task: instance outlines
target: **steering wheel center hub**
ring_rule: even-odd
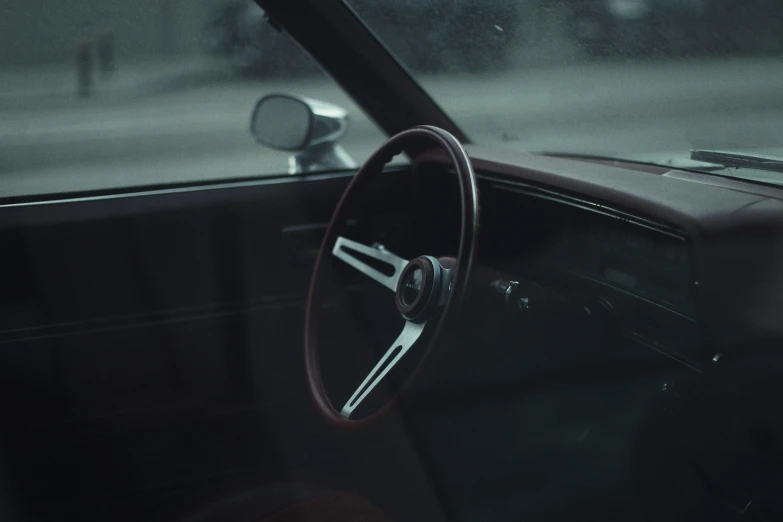
[[[410,261],[401,272],[396,291],[395,300],[398,310],[406,319],[416,322],[421,322],[427,319],[430,313],[440,299],[442,275],[442,269],[438,261],[428,256],[421,256]]]
[[[411,268],[400,282],[400,297],[401,303],[405,306],[409,306],[417,300],[423,289],[423,272],[417,265]]]

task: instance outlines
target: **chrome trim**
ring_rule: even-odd
[[[426,321],[421,323],[415,323],[407,320],[401,333],[384,355],[358,387],[343,407],[340,414],[344,419],[349,419],[351,414],[356,408],[376,386],[391,369],[413,345],[419,338],[423,332]],[[386,365],[386,361],[394,355],[393,359]]]
[[[403,270],[409,261],[401,258],[392,253],[387,250],[374,248],[352,240],[339,236],[336,241],[332,251],[334,256],[393,291],[397,291],[397,284],[400,276]],[[389,277],[353,256],[347,251],[343,247],[349,248],[387,264],[391,265],[394,269],[394,274]]]
[[[274,174],[267,179],[256,179],[244,181],[199,184],[195,186],[190,185],[181,187],[160,189],[161,188],[127,187],[129,192],[110,194],[74,196],[57,199],[57,195],[46,194],[42,195],[37,194],[29,195],[13,196],[13,199],[44,199],[36,201],[27,201],[15,203],[0,203],[0,209],[7,208],[70,203],[120,199],[138,197],[166,195],[207,191],[245,188],[288,183],[345,178],[352,178],[355,174],[355,170],[349,170],[338,173],[306,174],[293,177],[289,175],[283,177]],[[79,193],[78,190],[71,193]]]

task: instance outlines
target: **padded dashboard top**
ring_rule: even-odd
[[[681,231],[692,245],[698,287],[697,300],[700,321],[710,334],[712,343],[718,350],[730,350],[751,340],[783,336],[783,188],[684,171],[643,168],[632,163],[615,162],[611,165],[596,161],[536,155],[469,145],[467,149],[477,174],[512,183],[535,185],[669,226]],[[415,167],[449,164],[447,158],[438,151],[430,151],[416,158]]]

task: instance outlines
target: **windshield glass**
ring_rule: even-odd
[[[350,5],[475,143],[498,145],[528,151],[595,155],[671,164],[688,160],[690,149],[742,150],[781,156],[780,87],[783,82],[783,2],[772,0],[573,0],[549,2],[529,0],[462,0],[455,2],[436,0],[381,2],[370,0],[349,0]]]

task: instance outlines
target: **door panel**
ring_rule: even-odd
[[[321,176],[51,202],[30,202],[0,207],[0,240],[3,256],[0,346],[0,407],[3,413],[2,436],[7,456],[6,471],[22,519],[131,520],[154,513],[173,500],[223,486],[283,479],[325,477],[324,467],[345,452],[380,440],[368,437],[347,441],[323,429],[307,395],[301,358],[303,307],[312,266],[327,220],[351,177],[347,174]],[[340,467],[343,478],[365,471],[370,462],[391,458],[385,452]],[[399,445],[399,428],[380,438]]]

